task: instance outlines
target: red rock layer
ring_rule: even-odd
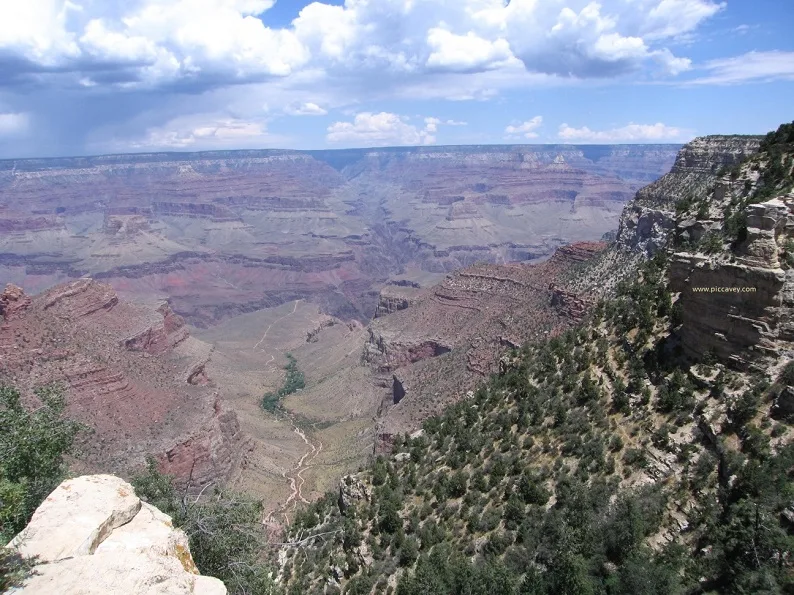
[[[425,418],[438,412],[451,401],[461,397],[475,386],[481,376],[497,371],[500,357],[506,349],[561,332],[582,318],[591,306],[591,300],[564,289],[565,272],[605,250],[606,244],[599,242],[586,242],[560,248],[549,261],[534,265],[479,265],[455,272],[409,307],[374,321],[370,327],[370,340],[363,357],[380,373],[391,376],[392,381],[383,381],[394,389],[384,407],[384,414],[379,423],[379,434],[391,435],[416,429]]]
[[[185,371],[195,364],[190,350],[180,351],[179,345],[189,338],[183,321],[164,304],[157,312],[123,302],[109,286],[85,278],[53,289],[33,298],[26,296],[20,288],[9,285],[0,298],[4,318],[0,326],[0,380],[17,386],[34,402],[33,389],[47,384],[59,382],[66,390],[69,416],[86,424],[92,431],[81,436],[80,463],[96,470],[128,474],[141,467],[147,454],[161,458],[165,471],[175,473],[185,479],[192,469],[194,485],[229,475],[243,442],[235,414],[224,410],[213,388],[186,383]]]

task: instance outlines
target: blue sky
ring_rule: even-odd
[[[149,151],[276,147],[301,148],[435,144],[683,142],[697,135],[721,133],[762,133],[794,118],[794,3],[784,0],[376,0],[306,2],[287,0],[0,0],[0,158]]]

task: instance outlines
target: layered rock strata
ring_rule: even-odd
[[[500,356],[509,348],[517,348],[526,342],[558,333],[580,320],[594,303],[590,296],[566,289],[566,275],[573,269],[601,254],[607,248],[605,243],[580,243],[561,248],[546,262],[534,265],[481,265],[464,269],[450,275],[440,284],[425,291],[413,305],[373,321],[369,327],[369,338],[362,357],[382,378],[381,382],[389,391],[384,400],[378,426],[379,448],[387,448],[392,435],[416,429],[423,419],[438,412],[450,402],[463,397],[484,376],[497,370]]]
[[[19,387],[35,407],[34,388],[55,382],[66,389],[67,415],[86,424],[93,431],[82,435],[80,463],[88,469],[97,468],[127,475],[141,467],[147,454],[160,458],[163,470],[200,486],[210,481],[227,477],[236,463],[244,443],[235,414],[224,407],[215,388],[199,380],[201,366],[205,361],[210,347],[189,336],[183,320],[164,303],[158,310],[134,305],[120,299],[110,286],[83,278],[31,298],[16,286],[9,285],[0,298],[4,318],[0,325],[0,379]]]
[[[480,262],[528,261],[548,257],[556,247],[571,241],[596,239],[616,225],[619,211],[637,188],[668,170],[678,147],[664,145],[598,146],[512,146],[434,147],[303,152],[291,151],[253,151],[126,155],[46,160],[0,161],[0,274],[33,292],[85,275],[106,281],[127,294],[167,296],[174,310],[196,326],[208,326],[224,318],[300,299],[312,299],[331,315],[363,322],[407,303],[386,298],[379,309],[376,287],[411,266],[441,274]]]
[[[617,241],[618,245],[650,256],[666,246],[669,234],[676,226],[675,204],[686,197],[695,197],[707,193],[724,172],[758,150],[762,137],[750,136],[708,136],[698,138],[687,144],[678,154],[671,171],[656,181],[641,189],[621,213]]]

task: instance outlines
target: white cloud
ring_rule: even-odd
[[[428,117],[424,119],[425,125],[425,130],[429,133],[436,133],[438,126],[441,122],[441,120],[437,118],[433,117]]]
[[[286,29],[269,29],[257,16],[272,7],[274,0],[140,0],[83,3],[82,7],[65,0],[26,0],[22,2],[4,2],[0,4],[0,49],[9,50],[28,62],[30,71],[35,72],[43,66],[78,73],[76,80],[88,80],[101,83],[108,70],[117,70],[121,74],[105,77],[110,83],[125,86],[148,86],[185,81],[219,84],[273,76],[286,76],[307,62],[309,55],[292,30]]]
[[[499,95],[499,93],[496,89],[490,88],[481,89],[472,91],[467,91],[445,96],[445,99],[452,101],[488,101]]]
[[[492,41],[483,38],[470,31],[464,35],[456,35],[445,29],[436,27],[428,31],[427,42],[431,52],[426,62],[427,67],[449,70],[468,71],[493,69],[515,60],[508,43],[505,39],[499,38]]]
[[[14,136],[25,133],[27,131],[29,123],[29,116],[25,113],[16,113],[11,112],[7,113],[0,113],[0,136]]]
[[[383,83],[393,77],[418,76],[427,71],[476,73],[513,68],[521,62],[528,72],[564,77],[610,77],[639,69],[648,64],[659,64],[663,72],[674,75],[686,69],[688,62],[661,45],[667,39],[692,32],[700,23],[717,13],[724,5],[710,0],[568,0],[563,8],[558,2],[486,0],[348,0],[341,6],[312,1],[289,26],[278,28],[267,27],[267,13],[275,0],[122,0],[84,1],[79,5],[68,0],[26,0],[0,2],[0,49],[27,62],[30,73],[52,66],[75,73],[74,81],[90,80],[99,85],[153,86],[180,83],[212,86],[291,75],[305,68],[348,76],[351,80]],[[120,69],[116,76],[94,74],[100,69]]]
[[[29,0],[18,2],[9,0],[0,3],[0,48],[42,66],[56,66],[79,55],[80,51],[75,39],[75,32],[67,30],[66,22],[70,12],[77,10],[77,6],[71,3],[57,0]]]
[[[723,8],[719,0],[375,0],[315,1],[305,6],[291,23],[276,26],[269,16],[275,0],[0,0],[0,72],[3,76],[3,112],[30,112],[39,144],[82,151],[86,144],[106,142],[108,138],[128,138],[150,130],[152,136],[133,140],[171,146],[196,146],[222,142],[243,122],[260,122],[262,101],[267,100],[271,114],[311,115],[385,101],[449,99],[491,101],[507,90],[578,84],[580,79],[635,76],[643,78],[676,76],[694,67],[679,42]],[[376,111],[370,115],[372,130],[352,116],[328,134],[330,138],[367,134],[377,143],[419,144],[430,141],[445,122],[386,121]],[[719,82],[763,79],[739,75],[735,64],[717,61],[707,64],[703,78]],[[59,126],[42,124],[60,122],[68,102],[70,122]],[[173,127],[177,114],[193,117],[180,121]],[[34,108],[26,104],[37,90]],[[259,138],[254,128],[244,138]],[[262,127],[263,139],[275,138]],[[15,92],[24,85],[25,94]]]
[[[260,146],[271,141],[264,123],[227,117],[216,118],[210,117],[205,119],[193,117],[177,118],[160,127],[147,129],[145,137],[128,141],[130,147],[138,149],[196,149],[254,146]]]
[[[597,131],[586,127],[574,128],[564,123],[558,129],[558,137],[567,142],[584,142],[601,143],[624,142],[659,142],[681,140],[691,136],[690,132],[680,128],[668,126],[662,123],[650,124],[637,124],[631,123],[622,127]]]
[[[543,120],[542,116],[536,116],[531,119],[520,124],[507,126],[504,133],[509,137],[523,136],[525,138],[535,138],[539,135],[534,131],[542,125]]]
[[[773,51],[759,52],[753,51],[739,56],[708,61],[703,68],[708,74],[687,82],[691,84],[715,84],[719,85],[740,84],[750,82],[764,82],[776,80],[794,80],[794,52],[780,51]]]
[[[367,146],[410,145],[423,145],[432,144],[436,141],[433,135],[441,121],[435,118],[425,118],[425,128],[421,129],[407,122],[407,118],[388,112],[373,113],[369,112],[361,112],[355,116],[353,122],[336,122],[328,127],[326,139],[332,143],[355,144]]]
[[[288,115],[303,116],[303,115],[318,116],[327,115],[327,110],[312,102],[304,102],[302,103],[294,103],[286,106],[284,110]]]
[[[694,29],[703,21],[713,16],[726,7],[726,2],[716,2],[709,0],[663,0],[659,2],[655,0],[643,0],[644,7],[634,7],[640,13],[646,6],[647,8],[640,31],[649,39],[657,39],[673,37],[690,32]]]
[[[566,7],[560,9],[558,4],[550,2],[541,3],[528,0],[515,0],[504,9],[502,23],[513,51],[524,63],[529,70],[579,78],[615,76],[638,70],[649,61],[659,63],[667,73],[681,72],[684,64],[665,47],[652,47],[658,42],[693,30],[704,20],[720,10],[720,5],[708,0],[634,0],[630,2],[593,2],[569,0]]]

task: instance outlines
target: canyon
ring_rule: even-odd
[[[330,315],[367,322],[375,315],[380,287],[395,274],[425,285],[456,269],[480,262],[531,261],[546,258],[559,246],[577,240],[596,240],[615,227],[622,207],[640,187],[664,174],[674,161],[677,145],[595,146],[533,146],[529,145],[371,149],[331,151],[244,151],[119,155],[79,158],[10,160],[0,162],[0,276],[34,293],[84,274],[111,284],[119,292],[144,299],[167,298],[173,310],[195,326],[208,327],[224,318],[308,298]]]
[[[585,261],[606,258],[602,236],[618,227],[620,211],[636,190],[664,174],[674,162],[679,147],[669,145],[581,146],[566,145],[393,148],[332,151],[254,151],[127,155],[0,162],[0,276],[10,284],[1,300],[5,319],[0,328],[0,374],[32,398],[35,387],[58,381],[67,387],[70,414],[93,429],[75,465],[83,472],[111,472],[129,476],[153,453],[166,471],[197,488],[219,481],[263,497],[267,518],[278,524],[301,502],[318,497],[377,450],[389,450],[393,435],[417,428],[423,419],[470,392],[499,365],[501,354],[526,342],[561,332],[579,320],[592,303],[587,289],[567,285],[570,275]],[[260,396],[281,386],[286,353],[294,356],[306,377],[306,387],[282,400],[283,413],[275,416],[261,411]]]

